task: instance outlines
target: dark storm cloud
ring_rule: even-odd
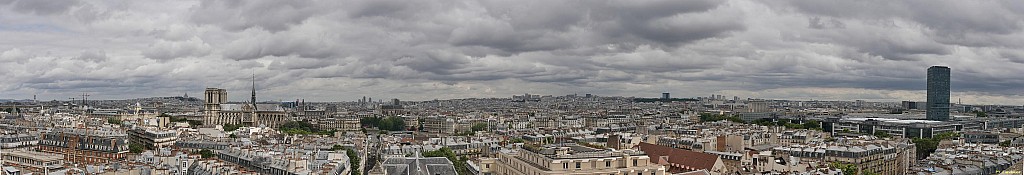
[[[1024,47],[1024,5],[1017,1],[811,1],[807,0],[761,1],[738,0],[544,1],[468,0],[438,1],[368,0],[337,1],[305,0],[294,1],[250,0],[113,3],[90,1],[28,1],[0,0],[0,37],[0,62],[0,72],[11,79],[0,86],[2,96],[69,91],[120,91],[148,97],[150,91],[171,94],[211,87],[246,90],[251,74],[257,74],[259,89],[271,98],[289,99],[317,92],[319,100],[353,99],[368,94],[386,94],[417,99],[501,96],[524,93],[604,93],[629,96],[665,92],[699,95],[711,93],[733,93],[755,97],[776,97],[914,100],[923,88],[924,70],[930,65],[947,65],[953,68],[954,91],[970,95],[965,99],[996,102],[1012,101],[1024,82],[1011,80],[1023,73],[1024,53],[1015,48]],[[61,30],[47,30],[33,26],[52,26]]]
[[[291,26],[301,23],[306,19],[318,12],[319,8],[312,0],[278,1],[258,1],[236,0],[227,0],[223,1],[204,1],[199,5],[195,7],[195,13],[191,15],[191,20],[198,23],[216,25],[231,31],[238,31],[256,27],[270,31],[281,31],[286,30]]]
[[[944,37],[955,38],[977,33],[986,34],[1007,34],[1020,32],[1024,13],[1023,9],[1024,3],[1017,1],[986,1],[980,2],[948,0],[939,1],[921,0],[890,1],[880,0],[856,1],[826,1],[804,0],[789,0],[775,5],[781,9],[794,9],[812,15],[821,15],[839,18],[843,18],[867,20],[887,20],[896,19],[913,21],[938,32],[936,37]]]

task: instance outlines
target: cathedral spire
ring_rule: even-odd
[[[252,82],[251,102],[252,104],[254,112],[255,111],[257,110],[256,103],[257,103],[256,96],[255,79],[255,73],[253,73]]]

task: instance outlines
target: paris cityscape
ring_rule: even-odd
[[[0,175],[557,175],[771,175],[1024,174],[1024,80],[1024,50],[1024,1],[836,1],[804,0],[766,1],[732,0],[548,1],[465,0],[445,1],[351,0],[152,1],[0,0],[0,141]]]

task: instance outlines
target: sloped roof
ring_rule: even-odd
[[[719,159],[717,155],[705,153],[697,152],[674,148],[642,142],[638,145],[642,151],[646,153],[653,160],[659,160],[663,156],[668,156],[667,162],[670,163],[683,165],[700,169],[710,170]]]

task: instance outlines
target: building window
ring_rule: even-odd
[[[637,160],[633,160],[633,166],[638,166],[638,161]]]
[[[606,162],[606,167],[610,167],[611,165],[611,161],[606,161],[605,164]]]
[[[579,169],[581,168],[581,163],[580,162],[576,162],[576,168]]]

